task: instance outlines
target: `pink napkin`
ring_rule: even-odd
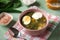
[[[24,29],[23,29],[20,27],[18,22],[12,27],[16,29],[21,33],[22,36],[20,38],[14,38],[12,35],[14,35],[13,32],[10,29],[6,32],[5,37],[6,39],[8,39],[8,40],[25,40],[26,39],[26,40],[47,40],[49,36],[50,36],[53,31],[59,23],[60,21],[60,18],[58,16],[50,15],[50,14],[47,14],[48,15],[48,18],[50,22],[49,24],[48,27],[50,27],[50,29],[47,29],[44,33],[39,36],[36,37],[32,36],[26,33],[26,32],[24,32]],[[54,22],[55,24],[50,24],[51,22],[53,23]],[[52,25],[54,25],[52,26]],[[12,33],[10,34],[10,33]],[[11,34],[12,34],[12,35]],[[19,36],[19,35],[18,36]]]

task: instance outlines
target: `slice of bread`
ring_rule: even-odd
[[[58,0],[46,0],[46,5],[47,3],[48,8],[56,10],[56,9],[60,9],[60,4]]]

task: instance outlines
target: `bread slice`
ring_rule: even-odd
[[[56,10],[56,9],[60,9],[60,4],[58,0],[46,0],[46,5],[47,3],[48,8]]]

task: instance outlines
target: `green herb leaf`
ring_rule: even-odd
[[[12,9],[8,9],[4,10],[0,10],[0,14],[2,12],[14,13],[21,13],[21,11]]]
[[[17,8],[21,6],[21,1],[20,0],[0,0],[0,12],[21,12],[21,11],[14,10],[14,8]],[[11,8],[10,10],[9,8]],[[11,10],[11,9],[13,9]]]

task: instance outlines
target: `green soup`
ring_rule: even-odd
[[[33,30],[39,30],[43,28],[46,24],[46,20],[47,21],[44,15],[43,14],[42,18],[37,19],[37,20],[33,18],[32,19],[32,15],[35,13],[33,12],[29,12],[23,16],[21,20],[21,23],[25,28]],[[29,16],[31,18],[31,22],[27,25],[25,25],[23,21],[22,22],[23,17],[26,17],[24,16]],[[28,19],[28,18],[27,17],[27,19]]]

